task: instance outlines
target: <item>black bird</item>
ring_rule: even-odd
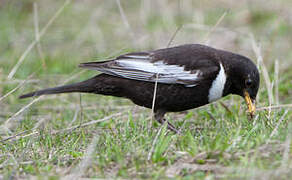
[[[82,82],[41,90],[22,95],[20,98],[24,98],[49,94],[68,93],[75,92],[90,93],[114,96],[127,98],[133,101],[136,105],[152,108],[155,85],[156,83],[156,95],[154,107],[155,118],[160,124],[165,122],[164,116],[166,112],[177,112],[199,107],[212,102],[220,98],[230,94],[236,94],[242,96],[246,101],[251,117],[255,112],[255,101],[260,82],[258,69],[251,60],[241,55],[221,50],[198,44],[188,44],[174,47],[144,52],[137,52],[125,54],[109,61],[83,63],[78,66],[80,67],[99,71],[103,73]],[[173,125],[167,122],[170,130],[178,132]]]

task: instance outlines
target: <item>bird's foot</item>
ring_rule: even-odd
[[[166,121],[167,123],[167,128],[173,132],[177,134],[180,134],[180,131],[175,128],[175,126],[171,124],[171,123],[164,119],[165,111],[159,111],[155,112],[155,118],[159,123],[163,125]]]
[[[175,128],[175,126],[171,124],[171,123],[167,121],[167,128],[173,132],[177,134],[180,134],[180,131],[179,130]]]
[[[167,127],[169,131],[170,130],[175,133],[178,134],[180,134],[180,131],[176,129],[174,125],[171,124],[171,123],[164,119],[160,120],[158,120],[159,123],[163,125],[165,123],[167,123]]]

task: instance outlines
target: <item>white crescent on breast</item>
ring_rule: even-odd
[[[210,89],[209,90],[208,101],[211,102],[215,101],[222,97],[224,89],[224,88],[226,81],[226,74],[223,66],[220,62],[220,70],[217,75],[217,76],[213,81]]]

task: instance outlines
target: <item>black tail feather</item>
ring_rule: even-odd
[[[45,89],[37,91],[36,91],[22,95],[19,98],[21,99],[30,97],[43,95],[48,94],[56,94],[63,93],[80,92],[84,92],[88,93],[96,91],[95,90],[95,86],[97,82],[97,76],[90,79],[86,80],[85,81],[71,84],[57,87]]]

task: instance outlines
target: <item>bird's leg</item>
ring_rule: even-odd
[[[164,111],[157,110],[154,115],[155,119],[161,124],[163,125],[166,121],[167,123],[167,128],[172,131],[178,134],[180,133],[179,130],[176,129],[174,125],[171,124],[171,123],[164,119],[164,116],[166,112]]]

